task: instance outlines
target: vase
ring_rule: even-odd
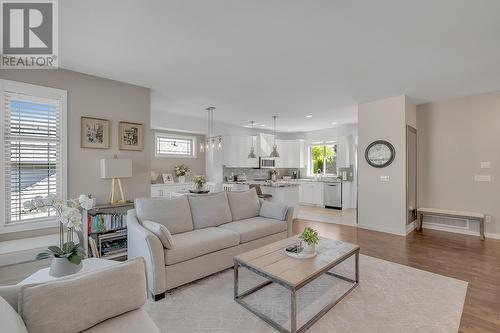
[[[185,183],[185,176],[178,176],[178,182],[181,183]]]
[[[309,244],[306,242],[304,242],[303,245],[303,252],[306,253],[314,253],[315,251],[315,245],[317,244]]]
[[[50,275],[54,277],[60,277],[69,275],[74,274],[81,270],[82,268],[82,264],[81,262],[77,265],[71,262],[66,258],[53,258],[51,262],[51,265],[49,271],[49,275]]]

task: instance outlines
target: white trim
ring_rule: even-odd
[[[187,158],[185,159],[193,158],[197,158],[197,151],[198,147],[197,142],[197,136],[191,136],[175,134],[163,133],[159,132],[155,132],[154,139],[154,151],[155,157],[164,158]],[[192,155],[165,154],[157,153],[157,139],[158,137],[170,139],[170,138],[174,138],[187,140],[191,140],[192,144]]]
[[[403,232],[389,228],[369,226],[368,225],[358,224],[357,226],[358,228],[371,230],[381,232],[392,234],[400,236],[406,236],[406,234],[407,233]]]
[[[61,155],[60,159],[61,167],[61,195],[62,199],[67,199],[67,91],[59,89],[9,80],[0,80],[0,118],[3,122],[5,111],[5,91],[29,95],[33,95],[45,98],[60,100],[61,124],[61,140],[60,145]],[[0,162],[0,173],[2,177],[0,177],[0,210],[2,213],[0,217],[0,234],[7,233],[31,230],[41,229],[58,226],[58,222],[53,218],[48,218],[44,220],[28,220],[24,222],[14,223],[7,225],[5,223],[5,194],[4,165]],[[0,155],[3,160],[4,154],[4,146],[3,141],[4,135],[3,126],[0,126]]]
[[[424,222],[422,226],[423,229],[426,229],[435,230],[448,232],[461,234],[468,235],[478,236],[479,238],[479,231],[466,230],[449,227],[440,226],[436,225],[431,225],[425,222]],[[487,233],[486,231],[485,236],[486,238],[499,239],[500,239],[500,234],[492,233]]]

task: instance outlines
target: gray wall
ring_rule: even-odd
[[[200,141],[204,141],[206,136],[202,135],[188,134],[184,133],[167,131],[157,130],[153,130],[151,137],[151,169],[159,173],[159,181],[161,178],[161,173],[169,173],[175,176],[174,171],[174,166],[181,164],[185,164],[189,166],[191,170],[192,175],[205,175],[206,173],[205,153],[199,153],[199,147]],[[181,158],[159,157],[155,157],[155,149],[154,134],[156,133],[167,133],[177,135],[182,135],[195,136],[197,139],[197,146],[194,148],[197,149],[197,154],[196,158]]]
[[[422,206],[483,212],[492,216],[492,223],[486,223],[486,232],[494,233],[500,236],[500,206],[499,202],[500,188],[500,91],[441,102],[421,105],[417,107],[418,141],[418,204]],[[491,175],[492,182],[474,182],[474,175]],[[491,169],[481,169],[479,164],[483,161],[491,161]],[[478,230],[477,223],[471,223],[471,230]]]
[[[407,99],[404,95],[358,105],[358,225],[363,228],[403,235],[406,234],[406,138],[406,115],[407,109],[406,105]],[[394,145],[396,152],[395,160],[387,168],[376,168],[369,166],[364,157],[365,150],[370,143],[379,139],[387,140]],[[390,180],[386,182],[380,182],[380,176],[389,176]]]
[[[110,185],[110,180],[100,179],[99,163],[101,158],[111,158],[116,154],[122,158],[131,158],[133,162],[133,178],[123,180],[123,185],[127,200],[150,195],[150,135],[150,89],[110,80],[62,69],[57,70],[0,70],[0,78],[67,90],[68,102],[68,197],[74,197],[82,193],[92,193],[96,198],[99,205],[107,202]],[[111,145],[110,149],[86,149],[80,148],[80,116],[93,116],[110,119],[110,129]],[[118,122],[123,120],[145,124],[144,151],[122,151],[118,149]],[[0,239],[6,239],[7,235],[0,235]]]

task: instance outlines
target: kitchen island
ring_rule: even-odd
[[[229,182],[224,184],[233,184],[232,186],[234,191],[244,191],[249,189],[251,185],[259,185],[261,189],[263,194],[269,194],[273,196],[267,200],[273,202],[280,202],[292,207],[294,207],[294,219],[297,215],[299,210],[299,185],[297,182],[289,181],[266,182],[262,181],[246,181],[244,182]]]

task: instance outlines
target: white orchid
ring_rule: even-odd
[[[94,205],[94,200],[88,196],[83,194],[81,194],[78,199],[79,203],[83,209],[88,210],[90,210]]]

